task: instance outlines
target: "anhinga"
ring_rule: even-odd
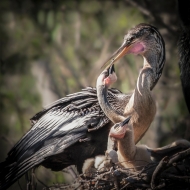
[[[166,146],[158,148],[153,148],[155,149],[150,148],[145,145],[135,145],[134,139],[133,116],[133,112],[132,115],[127,117],[123,122],[117,123],[110,129],[109,138],[110,138],[117,143],[117,161],[113,161],[113,162],[122,166],[126,168],[130,168],[136,170],[140,170],[150,162],[156,162],[160,161],[164,157],[173,155],[180,151],[184,150],[190,147],[190,142],[184,139],[178,140]],[[103,97],[100,102],[101,107],[106,107],[106,104],[110,104],[109,103],[106,97],[107,91],[109,86],[117,80],[116,73],[115,75],[113,64],[111,67],[107,69],[102,72],[98,79],[98,83],[97,90],[101,95],[97,97]],[[105,158],[102,157],[100,161],[97,156],[94,160],[89,160],[89,163],[91,163],[91,169],[94,163],[94,168],[99,169],[104,169],[105,166],[104,163]],[[87,164],[87,159],[83,168],[84,173],[90,172],[90,169]],[[113,113],[111,112],[108,117],[112,117]],[[141,100],[134,99],[134,101],[139,101],[139,105]],[[122,117],[118,116],[118,120]],[[95,163],[99,160],[99,164]],[[116,155],[112,154],[115,158]],[[112,156],[109,157],[113,160]]]
[[[118,123],[124,121],[127,117],[131,116],[130,123],[131,121],[134,131],[134,143],[136,144],[142,137],[148,129],[150,125],[154,118],[156,111],[156,107],[154,99],[152,98],[151,91],[154,87],[161,76],[165,61],[165,46],[164,41],[162,37],[156,28],[150,25],[146,24],[140,24],[128,31],[124,38],[124,41],[120,48],[108,59],[108,64],[111,59],[111,65],[124,55],[129,53],[142,55],[144,59],[143,69],[140,71],[136,87],[134,91],[131,95],[125,96],[118,94],[117,101],[113,103],[114,102],[107,97],[107,89],[112,83],[116,81],[116,75],[107,69],[98,77],[96,86],[97,90],[97,95],[99,103],[103,111],[110,120],[114,123]],[[88,170],[88,167],[86,163],[86,168],[83,168],[83,171]],[[110,67],[111,70],[114,67]],[[91,161],[88,163],[91,165]],[[110,74],[108,74],[108,70]],[[105,77],[109,75],[109,77]]]
[[[144,151],[146,157],[146,149],[142,148],[138,149],[135,145],[142,137],[149,127],[154,118],[156,111],[156,107],[154,99],[152,98],[151,91],[154,87],[161,76],[165,61],[165,46],[164,41],[162,37],[156,28],[150,25],[146,24],[140,24],[134,28],[132,28],[124,38],[124,41],[122,45],[114,54],[111,58],[111,65],[123,56],[130,53],[135,54],[139,54],[144,57],[144,61],[143,68],[140,70],[137,82],[136,87],[130,98],[131,99],[123,100],[124,107],[123,112],[119,112],[112,107],[107,99],[107,88],[117,79],[115,73],[109,70],[114,68],[108,69],[109,77],[105,78],[105,74],[104,72],[98,77],[97,82],[97,92],[99,104],[106,115],[113,123],[119,123],[124,121],[126,117],[131,117],[129,125],[126,136],[124,131],[123,134],[126,138],[120,137],[117,144],[118,148],[118,158],[120,162],[124,163],[124,167],[126,163],[122,161],[132,160],[132,158],[136,160],[133,156],[140,154]],[[147,159],[143,159],[150,163],[150,156],[147,156]],[[113,127],[111,131],[113,131]]]
[[[128,98],[121,97],[122,106],[121,104],[120,109],[115,102],[116,109],[114,109],[113,105],[106,97],[107,88],[116,80],[116,75],[113,74],[112,77],[109,77],[109,81],[106,81],[104,74],[100,75],[97,80],[97,94],[99,103],[103,111],[110,120],[114,123],[122,122],[126,118],[132,115],[131,120],[134,130],[134,138],[135,144],[140,140],[149,127],[154,118],[156,111],[156,107],[154,99],[152,98],[151,91],[154,87],[161,76],[165,61],[165,45],[162,37],[156,28],[150,25],[146,24],[140,24],[133,28],[125,35],[123,44],[111,57],[109,60],[112,59],[111,64],[113,64],[119,59],[126,54],[132,53],[133,54],[139,54],[144,57],[144,62],[143,67],[140,71],[134,91]]]
[[[42,165],[55,171],[59,171],[70,165],[76,165],[80,173],[84,162],[88,158],[103,154],[107,147],[107,139],[110,129],[113,124],[111,121],[118,122],[113,116],[111,120],[106,116],[108,110],[101,109],[97,99],[96,89],[92,88],[86,88],[83,91],[69,95],[55,102],[42,111],[35,115],[31,120],[33,124],[31,128],[15,145],[10,151],[5,161],[0,164],[0,189],[6,189],[30,169],[37,166]],[[157,29],[152,26],[145,24],[139,24],[128,32],[124,39],[124,42],[120,49],[113,55],[115,61],[126,53],[141,54],[144,56],[144,69],[141,70],[138,80],[138,84],[132,95],[126,95],[115,89],[108,90],[107,98],[111,107],[124,119],[129,114],[133,114],[134,137],[136,143],[140,140],[148,128],[154,116],[156,110],[154,101],[149,93],[154,87],[161,75],[164,64],[165,57],[164,44],[162,38]],[[143,101],[139,105],[132,100],[142,96],[144,97]],[[136,107],[141,107],[141,112],[137,112]],[[147,101],[150,105],[147,110]],[[149,112],[149,117],[146,116]]]
[[[178,9],[181,22],[181,33],[180,38],[178,44],[180,60],[179,63],[180,71],[180,75],[182,86],[183,91],[187,107],[190,113],[190,1],[180,0],[178,0]]]
[[[109,137],[113,139],[112,140],[117,142],[117,148],[118,162],[121,166],[135,170],[140,170],[148,164],[152,162],[158,162],[166,156],[170,157],[171,156],[184,150],[188,149],[190,146],[190,142],[184,139],[181,139],[163,147],[153,149],[145,145],[135,145],[134,140],[134,133],[132,124],[130,122],[130,117],[119,123],[116,123],[110,130]],[[104,167],[103,164],[101,167]],[[98,169],[101,169],[100,166]]]

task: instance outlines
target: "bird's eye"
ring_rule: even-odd
[[[128,43],[132,41],[133,40],[132,36],[131,38],[127,38],[126,40]]]
[[[130,41],[133,41],[134,39],[134,37],[132,37],[131,36]]]

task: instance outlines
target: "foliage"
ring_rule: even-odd
[[[121,45],[124,35],[128,29],[141,22],[147,22],[154,25],[159,28],[165,40],[166,44],[167,60],[163,75],[153,92],[154,97],[157,101],[157,115],[149,131],[142,142],[146,143],[151,146],[157,146],[165,144],[179,137],[190,137],[190,134],[183,134],[187,131],[188,120],[186,119],[187,111],[183,98],[179,76],[177,49],[177,39],[179,27],[174,1],[161,1],[152,3],[150,0],[146,0],[135,4],[129,0],[123,1],[108,1],[96,0],[88,1],[84,0],[41,1],[33,0],[21,1],[1,0],[0,5],[1,12],[0,17],[0,87],[1,125],[0,129],[1,135],[1,160],[5,159],[7,153],[14,144],[30,127],[29,119],[45,105],[70,93],[78,91],[82,88],[88,86],[95,86],[96,79],[101,70],[101,66],[111,53],[112,53]],[[138,71],[142,65],[142,59],[138,57],[129,56],[122,59],[116,66],[116,70],[118,77],[118,81],[115,86],[123,92],[127,92],[133,89],[136,83]]]

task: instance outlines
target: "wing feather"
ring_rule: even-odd
[[[31,148],[37,150],[42,148],[44,143],[50,139],[57,138],[67,139],[68,134],[75,133],[82,133],[84,137],[84,135],[89,129],[98,128],[102,127],[109,122],[109,120],[102,111],[98,103],[96,92],[95,88],[88,87],[80,92],[70,94],[63,98],[58,100],[45,108],[44,110],[38,113],[31,119],[34,124],[31,128],[12,149],[9,154],[13,159],[17,158]],[[119,91],[115,89],[110,89],[108,92],[108,99],[116,104],[119,93],[121,98],[128,96],[123,94]],[[70,145],[72,144],[71,140]],[[121,106],[123,105],[121,102]],[[75,141],[72,142],[75,143]]]
[[[88,135],[92,130],[96,130],[105,126],[110,121],[105,115],[101,109],[98,103],[96,89],[89,87],[80,92],[74,93],[67,96],[55,102],[48,106],[43,110],[35,115],[31,119],[32,127],[15,145],[10,151],[3,167],[4,168],[0,173],[1,178],[0,187],[7,187],[26,172],[28,170],[37,165],[41,164],[42,162],[52,158],[51,156],[64,152],[64,150],[77,142],[82,138],[90,137]],[[130,96],[122,94],[121,92],[115,89],[108,89],[108,99],[110,103],[115,109],[119,108],[122,112],[124,109],[124,105],[123,100],[127,101]],[[62,160],[62,166],[67,162],[69,158],[66,158],[66,160]],[[57,169],[58,162],[53,167]]]

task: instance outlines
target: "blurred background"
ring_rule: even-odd
[[[96,79],[101,71],[101,67],[105,60],[120,46],[123,41],[123,37],[127,30],[139,23],[143,22],[151,24],[157,27],[163,36],[166,44],[166,64],[161,78],[153,91],[153,95],[157,103],[157,114],[155,119],[147,133],[141,142],[146,144],[151,147],[156,147],[165,145],[177,139],[182,138],[190,139],[190,125],[188,113],[184,100],[181,87],[180,74],[178,64],[179,60],[177,44],[180,33],[180,24],[177,9],[177,2],[172,0],[161,0],[157,1],[145,0],[119,0],[115,1],[107,0],[93,0],[89,1],[85,0],[40,0],[42,1],[34,0],[0,0],[0,7],[0,106],[1,110],[0,115],[0,161],[4,160],[8,152],[11,148],[30,128],[30,123],[29,119],[36,113],[43,109],[44,106],[70,93],[74,93],[88,86],[95,87]],[[116,66],[116,71],[118,78],[118,82],[113,86],[119,89],[124,93],[131,92],[135,87],[139,70],[142,67],[143,59],[139,56],[130,55],[123,58]],[[62,183],[67,181],[62,172],[55,173],[41,167],[37,171],[37,177],[47,185],[54,183]],[[9,189],[18,189],[18,182]],[[24,180],[24,176],[20,183],[22,184]],[[42,187],[38,184],[39,189]]]

